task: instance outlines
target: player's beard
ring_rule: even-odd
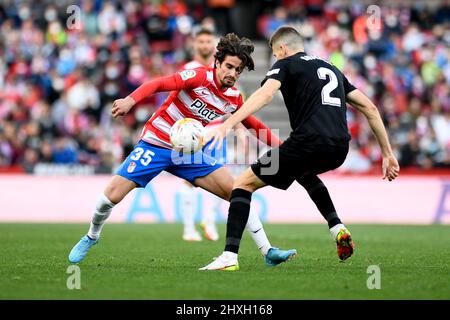
[[[234,86],[237,80],[229,77],[225,77],[223,82],[223,86],[229,88]]]

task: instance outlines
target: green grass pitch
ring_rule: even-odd
[[[224,242],[225,225],[220,225],[221,239],[217,242],[186,243],[181,240],[182,225],[176,224],[106,224],[100,243],[92,248],[85,261],[79,264],[81,272],[81,290],[70,290],[66,287],[68,262],[67,257],[71,248],[87,230],[87,225],[37,224],[0,224],[0,299],[295,299],[450,299],[450,226],[349,225],[356,247],[355,256],[343,263],[338,260],[334,244],[331,240],[326,225],[287,225],[276,224],[266,225],[266,230],[273,245],[285,248],[296,248],[300,253],[294,260],[276,267],[266,267],[255,245],[248,235],[244,235],[239,258],[241,270],[236,272],[205,272],[196,270],[222,251]],[[366,271],[370,265],[378,265],[381,273],[381,289],[368,290],[367,281],[371,274]]]

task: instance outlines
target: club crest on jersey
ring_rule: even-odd
[[[136,168],[136,164],[135,162],[131,162],[128,167],[127,170],[128,173],[132,173],[135,169]]]
[[[185,81],[196,76],[196,71],[194,70],[184,70],[179,73],[183,81]]]
[[[208,122],[212,121],[221,116],[221,114],[219,114],[213,110],[207,108],[207,104],[201,100],[197,98],[198,99],[194,100],[190,106],[190,109],[194,111],[202,118]]]

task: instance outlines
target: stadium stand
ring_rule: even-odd
[[[165,93],[153,96],[137,107],[122,121],[111,121],[110,112],[112,101],[129,93],[143,82],[155,76],[173,73],[190,58],[190,34],[197,25],[216,28],[211,14],[223,13],[214,0],[210,11],[201,1],[81,1],[81,24],[69,25],[68,1],[58,1],[57,6],[50,1],[32,2],[3,1],[0,5],[0,172],[35,172],[46,168],[43,164],[67,165],[92,168],[87,172],[107,173],[120,163],[131,149],[143,124],[165,97]],[[271,62],[269,49],[265,40],[279,25],[288,23],[298,26],[305,39],[305,47],[308,52],[330,60],[347,74],[349,79],[377,103],[387,127],[401,167],[422,170],[449,169],[450,162],[450,1],[432,1],[425,5],[413,3],[381,6],[381,24],[371,26],[371,17],[363,3],[344,1],[261,1],[256,26],[256,71],[242,75],[241,84],[248,94],[257,88]],[[356,111],[349,109],[348,124],[353,138],[350,154],[342,170],[352,172],[368,172],[379,167],[380,153],[366,122]],[[278,112],[283,104],[279,97],[270,108],[264,108],[258,116],[273,128],[279,128],[283,139],[290,132],[283,112]]]

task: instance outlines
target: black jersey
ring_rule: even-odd
[[[291,128],[290,140],[305,145],[315,145],[319,144],[341,146],[347,145],[350,138],[348,131],[346,117],[346,95],[356,89],[337,68],[329,63],[317,57],[310,56],[305,53],[301,52],[276,62],[268,72],[262,84],[268,79],[275,79],[281,82],[281,90],[285,104],[288,110]]]

